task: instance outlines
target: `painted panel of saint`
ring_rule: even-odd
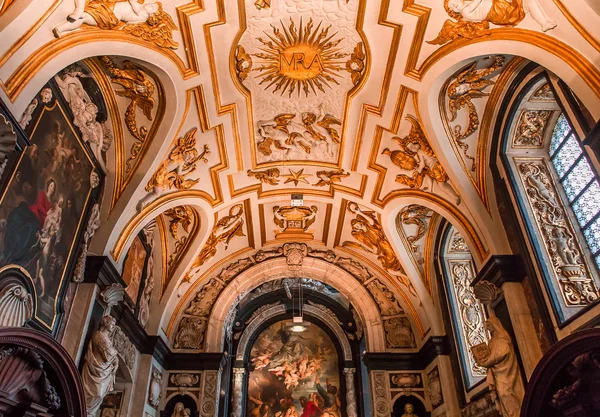
[[[59,294],[69,265],[76,255],[75,241],[83,222],[82,218],[89,203],[92,188],[90,180],[94,165],[64,110],[58,100],[43,100],[44,106],[31,121],[30,138],[33,145],[26,148],[17,158],[12,174],[0,200],[0,267],[8,265],[19,265],[28,273],[34,283],[37,301],[36,318],[52,330],[56,317]]]
[[[251,350],[250,359],[251,364],[248,381],[248,394],[247,417],[342,417],[339,393],[340,381],[337,351],[329,336],[315,324],[311,326],[303,333],[294,333],[286,325],[289,320],[275,323],[263,331],[257,339]]]
[[[136,304],[141,283],[145,264],[148,253],[139,236],[136,236],[127,254],[124,265],[122,277],[126,285],[126,292],[135,305]]]

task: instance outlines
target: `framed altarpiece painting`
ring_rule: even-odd
[[[34,314],[28,325],[57,335],[63,313],[70,305],[65,305],[65,298],[81,248],[81,242],[92,206],[100,199],[104,175],[88,143],[82,140],[82,131],[73,124],[74,117],[70,106],[53,79],[41,90],[19,122],[2,107],[2,111],[12,120],[19,137],[18,143],[26,144],[8,155],[5,169],[0,178],[0,272],[15,268],[25,276],[34,292]]]

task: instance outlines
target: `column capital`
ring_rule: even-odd
[[[474,286],[482,281],[488,281],[500,288],[506,282],[522,282],[526,274],[526,269],[519,255],[493,255],[480,270],[470,285]]]
[[[233,374],[236,375],[244,375],[246,371],[244,368],[233,367]]]
[[[343,374],[346,375],[351,375],[355,374],[356,370],[356,368],[344,368],[343,370]]]

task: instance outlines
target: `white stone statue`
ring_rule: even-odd
[[[491,317],[485,322],[486,329],[492,334],[488,344],[489,352],[485,357],[475,358],[476,362],[481,366],[487,368],[487,379],[489,387],[497,392],[499,406],[499,410],[504,417],[519,417],[522,403],[524,396],[524,388],[523,381],[521,377],[516,355],[509,335],[502,325],[497,317]]]
[[[84,25],[96,26],[102,29],[114,29],[119,27],[122,23],[131,24],[145,23],[148,19],[159,11],[160,7],[159,3],[155,2],[149,2],[141,4],[136,0],[126,0],[122,1],[106,0],[75,0],[75,11],[68,16],[66,21],[60,24],[53,29],[54,36],[58,38],[65,32],[69,32],[77,29]]]
[[[513,26],[523,19],[524,13],[529,13],[534,20],[538,23],[544,32],[557,27],[557,22],[549,19],[541,8],[537,0],[514,0],[510,3],[505,0],[447,0],[448,8],[452,11],[461,15],[464,20],[474,22],[488,21],[496,25]]]
[[[115,376],[119,365],[118,353],[113,344],[112,338],[116,327],[116,320],[110,316],[105,316],[101,319],[99,328],[94,334],[91,339],[85,356],[85,362],[82,371],[82,379],[86,401],[87,417],[95,417],[100,406],[104,398],[113,388],[115,380]]]

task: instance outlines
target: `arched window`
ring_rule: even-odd
[[[597,173],[582,142],[584,130],[579,123],[577,101],[571,92],[562,87],[559,80],[543,71],[539,70],[530,74],[519,84],[518,93],[512,103],[508,122],[503,139],[503,161],[512,182],[514,194],[523,222],[528,234],[533,254],[544,276],[545,286],[560,326],[598,299],[598,268],[600,264],[600,186]]]
[[[464,239],[453,226],[448,225],[443,234],[441,249],[441,267],[450,313],[455,342],[460,362],[464,385],[467,391],[486,377],[486,369],[476,365],[470,347],[486,342],[487,336],[484,326],[485,318],[484,308],[475,297],[471,284],[476,274],[471,254]]]

